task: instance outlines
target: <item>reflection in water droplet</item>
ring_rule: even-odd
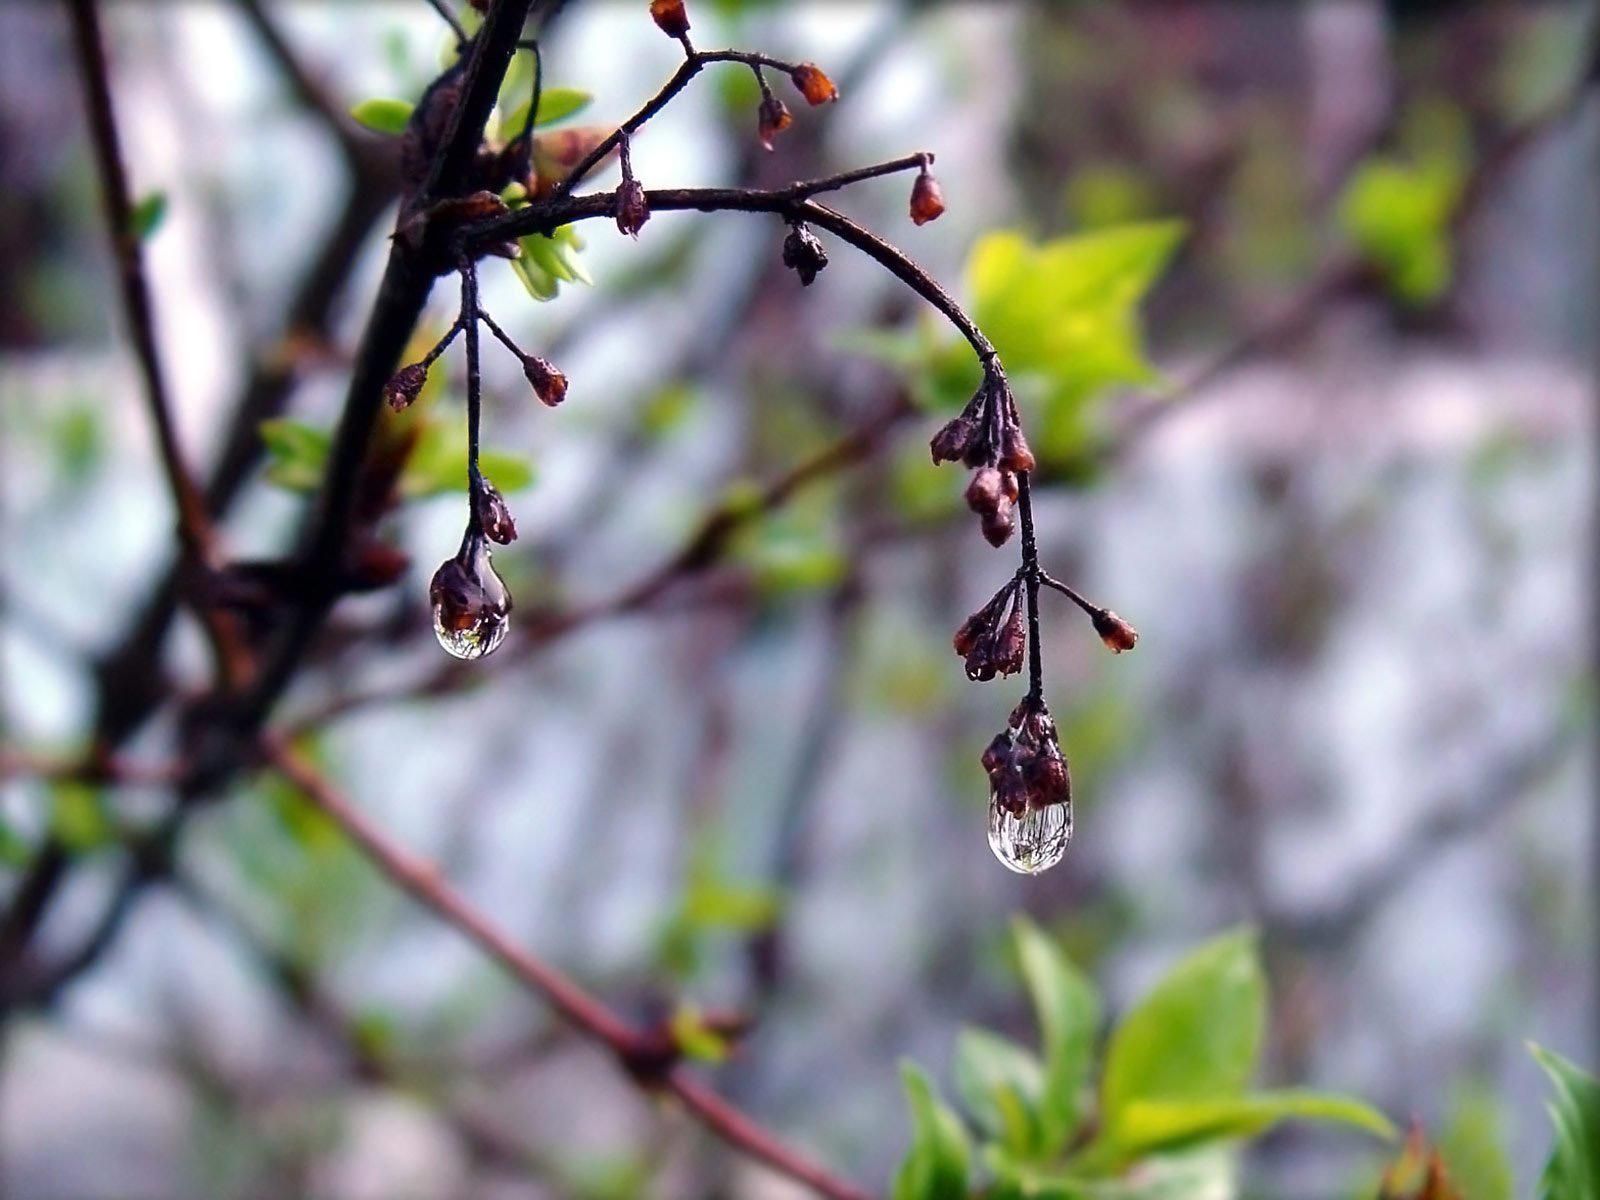
[[[440,645],[453,656],[464,659],[481,658],[499,647],[509,628],[510,595],[493,568],[489,551],[480,538],[478,544],[443,564],[435,574],[430,590],[434,627]]]
[[[1001,863],[1014,872],[1031,875],[1041,873],[1058,863],[1064,855],[1072,832],[1072,811],[1070,801],[1035,807],[1030,805],[1021,817],[1014,816],[991,795],[989,811],[988,838],[991,849]]]

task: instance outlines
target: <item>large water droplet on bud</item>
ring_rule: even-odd
[[[482,658],[498,647],[509,628],[510,594],[493,568],[490,554],[482,538],[464,547],[462,553],[442,564],[433,578],[430,594],[435,632],[441,646],[453,656],[464,659]]]
[[[1021,816],[1014,815],[992,792],[989,807],[988,840],[993,853],[1003,865],[1014,872],[1031,875],[1041,873],[1058,863],[1064,855],[1071,837],[1073,820],[1070,800],[1039,806],[1028,805]]]

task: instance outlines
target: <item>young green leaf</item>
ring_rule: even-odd
[[[1334,1094],[1294,1089],[1229,1097],[1170,1100],[1134,1100],[1123,1106],[1117,1117],[1115,1141],[1118,1154],[1125,1160],[1207,1142],[1254,1137],[1284,1119],[1302,1119],[1346,1124],[1386,1139],[1394,1137],[1395,1129],[1385,1116],[1360,1100]]]
[[[405,100],[384,98],[372,98],[359,102],[350,109],[350,116],[361,125],[377,132],[392,135],[403,134],[415,105]]]
[[[1501,1106],[1494,1093],[1484,1084],[1476,1084],[1462,1089],[1453,1096],[1447,1120],[1437,1139],[1437,1147],[1450,1179],[1465,1200],[1515,1200],[1516,1192],[1513,1170],[1507,1149]]]
[[[326,430],[287,418],[275,418],[261,422],[258,428],[268,455],[266,477],[271,483],[292,491],[312,491],[320,484],[331,443],[331,434]]]
[[[1101,1017],[1100,999],[1092,984],[1069,962],[1056,945],[1026,918],[1017,918],[1012,927],[1021,970],[1040,1024],[1045,1066],[1044,1090],[1039,1111],[1042,1148],[1046,1153],[1057,1151],[1064,1145],[1083,1115],[1085,1089],[1093,1062],[1094,1045]]]
[[[970,1149],[966,1132],[959,1119],[938,1098],[927,1076],[914,1062],[902,1062],[902,1078],[912,1119],[912,1143],[894,1178],[891,1195],[893,1200],[966,1200]]]
[[[1453,256],[1450,222],[1465,183],[1461,166],[1447,158],[1435,157],[1419,163],[1374,157],[1357,169],[1340,200],[1338,214],[1343,230],[1363,257],[1380,269],[1393,295],[1406,303],[1420,305],[1437,298],[1451,283]]]
[[[544,128],[576,115],[588,107],[593,99],[592,94],[578,89],[561,87],[551,87],[542,90],[534,128]],[[507,115],[502,122],[501,129],[504,136],[511,137],[520,132],[526,120],[529,102],[525,101]]]
[[[1540,1200],[1600,1200],[1600,1080],[1555,1053],[1533,1044],[1529,1049],[1550,1078],[1556,1094],[1548,1107],[1555,1126],[1554,1146],[1542,1174],[1539,1186]]]
[[[1242,1094],[1254,1071],[1265,1021],[1266,989],[1252,932],[1237,931],[1208,942],[1181,960],[1121,1022],[1110,1039],[1102,1087],[1102,1116],[1109,1139],[1119,1140],[1130,1104],[1143,1100],[1221,1100]]]
[[[1029,1050],[1004,1037],[980,1028],[963,1029],[957,1041],[953,1076],[961,1101],[981,1130],[1022,1160],[1040,1154],[1041,1147],[1038,1109],[1044,1092],[1044,1068]]]
[[[155,191],[144,196],[134,204],[129,214],[128,222],[129,232],[136,240],[143,241],[148,240],[156,231],[162,223],[167,213],[168,201],[166,193],[162,191]]]

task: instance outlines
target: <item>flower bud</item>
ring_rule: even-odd
[[[393,411],[399,412],[413,404],[418,398],[426,381],[428,367],[421,363],[414,363],[400,369],[384,385],[382,395]]]
[[[1031,472],[1036,467],[1036,459],[1019,425],[1013,421],[1006,424],[1002,433],[998,465],[1009,472]]]
[[[965,493],[966,502],[972,511],[981,515],[995,514],[1002,506],[1009,507],[1010,501],[1004,496],[1004,483],[1002,473],[993,467],[984,467],[974,472]]]
[[[795,86],[802,94],[809,104],[816,106],[837,100],[839,94],[837,88],[828,76],[815,64],[807,62],[798,65],[791,73],[791,78]]]
[[[1095,613],[1092,619],[1095,630],[1106,646],[1116,654],[1135,648],[1139,635],[1132,625],[1110,610],[1102,609]]]
[[[973,423],[964,416],[959,416],[946,423],[931,439],[930,446],[933,463],[937,465],[943,462],[957,462],[964,458],[976,432]]]
[[[783,244],[782,255],[783,264],[797,273],[803,286],[809,286],[828,263],[828,257],[821,243],[806,225],[793,225]]]
[[[996,630],[994,657],[997,671],[1003,676],[1020,672],[1023,668],[1026,646],[1023,603],[1013,603],[1011,612],[1004,625]]]
[[[936,179],[924,168],[918,175],[913,185],[909,205],[910,217],[918,227],[938,218],[946,210],[941,188]]]
[[[984,537],[992,546],[997,548],[1005,544],[1015,532],[1015,523],[1010,505],[1006,505],[1003,509],[982,515],[981,526]]]
[[[479,485],[474,492],[474,508],[479,525],[486,537],[499,544],[509,544],[517,538],[517,531],[514,519],[502,495],[488,479],[479,476]]]
[[[1071,798],[1070,773],[1065,759],[1052,742],[1037,753],[1025,759],[1021,765],[1023,782],[1026,787],[1030,807],[1041,808],[1049,805],[1069,802]]]
[[[1013,754],[1013,742],[1009,732],[1002,732],[993,738],[982,754],[980,762],[986,773],[992,777],[1003,771],[1011,761]]]
[[[523,357],[525,375],[540,401],[549,407],[556,407],[565,399],[568,385],[566,377],[547,360],[534,354]]]
[[[689,32],[690,26],[683,0],[651,0],[650,11],[653,20],[664,33],[673,38],[682,38]]]
[[[774,95],[768,93],[761,102],[758,112],[758,136],[765,149],[772,151],[774,138],[792,124],[792,117],[786,105]]]
[[[650,214],[644,188],[636,179],[630,177],[623,180],[618,189],[616,223],[622,233],[636,238],[640,230],[649,218]]]

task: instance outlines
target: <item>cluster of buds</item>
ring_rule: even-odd
[[[1020,574],[1011,580],[982,607],[968,618],[955,634],[953,644],[956,654],[964,659],[968,679],[975,681],[983,681],[1020,672],[1023,668],[1026,646],[1025,609]]]
[[[994,804],[1013,818],[1022,818],[1028,811],[1071,802],[1070,772],[1060,749],[1056,727],[1048,708],[1041,699],[1025,698],[1011,713],[1007,729],[993,739],[982,755],[981,763],[989,779]]]
[[[960,414],[945,424],[930,441],[933,463],[960,462],[976,471],[965,494],[968,504],[980,516],[985,538],[996,547],[1004,544],[1016,530],[1013,510],[1018,496],[1017,474],[1034,469],[1035,461],[1021,428],[1014,397],[997,362],[986,364],[984,380]]]
[[[782,247],[782,261],[784,266],[796,272],[803,286],[809,286],[828,264],[828,257],[824,248],[819,240],[804,223],[796,222],[791,227]]]

